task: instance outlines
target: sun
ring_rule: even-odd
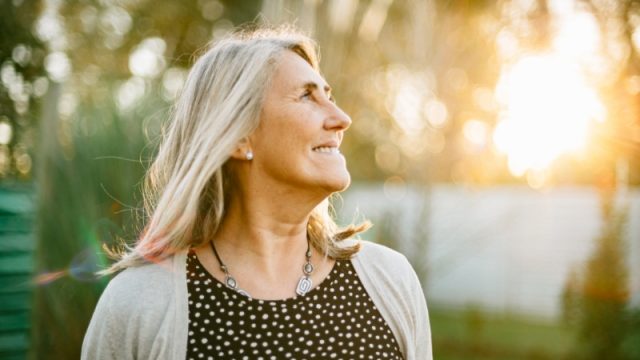
[[[496,89],[496,96],[501,108],[498,122],[493,134],[493,140],[497,149],[507,155],[509,170],[515,177],[524,175],[529,171],[541,171],[546,169],[561,155],[582,150],[588,140],[590,128],[594,122],[604,121],[605,109],[596,91],[588,82],[581,69],[580,65],[554,53],[525,55],[511,66],[505,69],[499,79]]]

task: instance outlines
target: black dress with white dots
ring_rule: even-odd
[[[187,277],[189,316],[187,354],[188,359],[403,359],[394,335],[367,293],[349,260],[338,260],[329,274],[320,284],[305,295],[282,300],[264,300],[252,299],[228,288],[209,273],[199,261],[192,249],[187,256]]]

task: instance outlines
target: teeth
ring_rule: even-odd
[[[338,148],[334,147],[316,147],[318,148],[314,148],[313,151],[324,153],[339,153],[339,152]]]

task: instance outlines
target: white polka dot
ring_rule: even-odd
[[[310,359],[345,358],[354,359],[359,358],[402,359],[401,354],[390,329],[361,284],[349,261],[337,261],[335,266],[322,284],[312,291],[313,296],[298,296],[284,300],[267,301],[243,298],[211,278],[199,264],[195,255],[190,255],[188,267],[197,270],[188,272],[189,326],[188,358],[244,358],[263,359],[301,358]],[[214,351],[211,343],[224,345],[223,349],[218,345]],[[196,295],[202,300],[192,301],[192,294]],[[207,309],[201,313],[195,309]],[[226,301],[216,301],[216,297]],[[213,330],[213,323],[218,324]],[[200,295],[206,291],[207,296]]]

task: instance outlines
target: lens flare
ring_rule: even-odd
[[[33,281],[37,285],[46,285],[67,275],[67,270],[61,270],[63,271],[47,272],[36,275]]]
[[[74,279],[84,282],[89,282],[98,280],[95,274],[99,270],[100,259],[98,254],[95,249],[89,248],[81,251],[73,257],[68,268],[54,271],[40,273],[33,278],[33,283],[36,285],[47,285],[66,276],[69,276]]]

